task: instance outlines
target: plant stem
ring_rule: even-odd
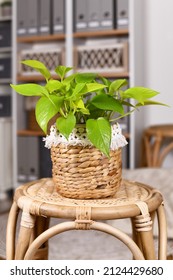
[[[66,116],[63,111],[61,107],[60,109],[60,113],[65,119],[66,117]]]
[[[137,109],[132,109],[134,110],[130,111],[122,116],[120,116],[114,119],[109,120],[110,122],[117,121],[117,120],[125,117],[129,115]]]

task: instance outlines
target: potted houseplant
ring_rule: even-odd
[[[70,75],[66,75],[72,68],[58,65],[54,72],[58,75],[57,79],[52,78],[50,73],[43,63],[35,60],[26,60],[21,63],[33,68],[44,76],[46,81],[44,86],[32,83],[26,84],[10,85],[16,92],[25,96],[37,96],[39,99],[36,104],[35,112],[37,122],[46,135],[46,146],[51,149],[51,156],[53,164],[53,178],[57,186],[58,192],[66,197],[83,199],[107,197],[115,194],[119,187],[121,182],[121,148],[127,143],[118,124],[118,120],[132,113],[142,106],[155,104],[160,105],[165,105],[150,99],[159,93],[149,88],[139,87],[134,87],[123,90],[122,89],[128,82],[124,79],[119,79],[112,82],[105,78],[94,73],[74,73]],[[51,120],[54,120],[49,132],[48,129]],[[129,111],[125,113],[124,107],[129,107]],[[135,101],[131,104],[129,100]]]

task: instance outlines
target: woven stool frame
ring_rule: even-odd
[[[51,148],[52,170],[52,174],[55,185],[56,184],[58,192],[63,196],[66,197],[78,199],[103,198],[107,197],[112,196],[116,193],[120,186],[121,182],[122,175],[122,171],[121,148],[110,152],[110,158],[108,158],[104,155],[97,149],[93,147],[73,146],[66,146],[62,144]]]
[[[166,260],[166,246],[167,242],[166,225],[166,219],[164,209],[163,198],[160,192],[146,185],[136,182],[122,180],[120,190],[111,198],[82,200],[65,198],[58,193],[52,178],[45,178],[34,182],[30,182],[16,189],[14,197],[14,202],[11,208],[8,221],[7,230],[6,247],[8,260],[13,259],[48,259],[48,239],[56,235],[69,230],[98,230],[109,234],[122,241],[132,252],[134,259],[156,259],[154,239],[153,238],[153,224],[155,215],[157,212],[158,222],[158,231],[159,235],[158,244],[158,259]],[[132,226],[132,239],[127,235],[113,226],[97,221],[120,219],[127,219],[131,218]],[[15,246],[17,218],[20,208],[23,214],[20,217],[20,228]],[[53,227],[49,227],[49,219],[53,217],[63,219],[62,221]],[[70,221],[64,222],[65,219]]]

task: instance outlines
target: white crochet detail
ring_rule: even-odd
[[[72,132],[69,136],[68,140],[60,133],[58,131],[55,125],[52,125],[50,129],[50,134],[43,138],[43,141],[45,141],[45,147],[49,148],[49,149],[53,146],[58,146],[56,145],[62,144],[74,146],[79,145],[86,147],[84,146],[93,146],[93,145],[87,137],[85,127],[80,126],[76,128],[74,128]],[[120,125],[117,123],[111,126],[112,130],[111,144],[110,148],[111,150],[115,150],[128,144],[128,143],[125,138],[122,134]]]

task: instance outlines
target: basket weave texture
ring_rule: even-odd
[[[113,196],[118,190],[120,186],[122,177],[122,167],[121,152],[121,148],[110,152],[110,158],[108,158],[104,155],[97,149],[95,147],[89,146],[84,147],[82,146],[68,146],[61,144],[57,146],[52,146],[51,150],[52,168],[52,172],[53,180],[56,186],[58,191],[62,196],[70,198],[81,199],[86,199],[103,198]]]

